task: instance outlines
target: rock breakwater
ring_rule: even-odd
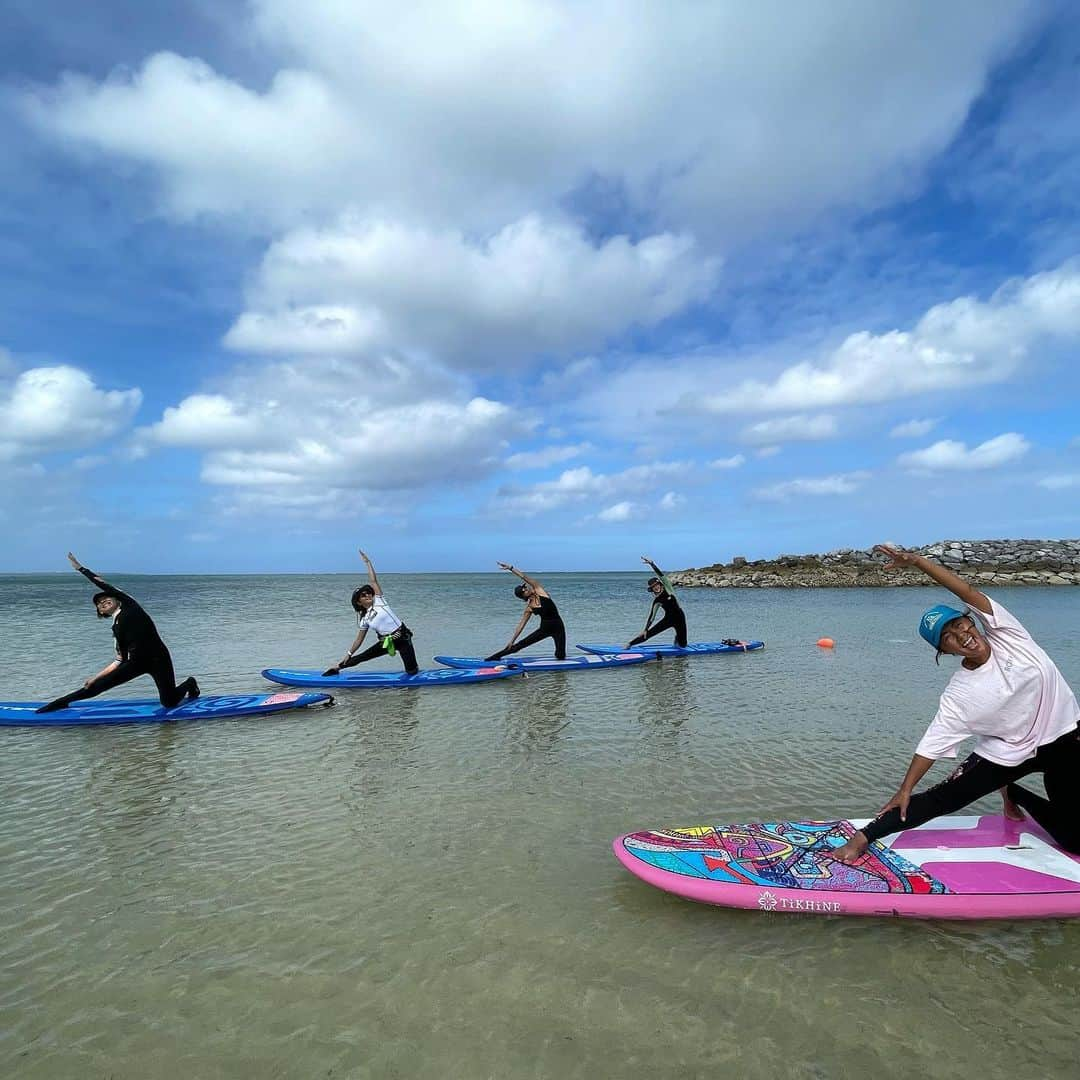
[[[836,587],[887,587],[933,585],[932,581],[920,571],[907,569],[884,570],[885,557],[862,549],[842,549],[819,555],[784,555],[775,559],[750,561],[738,556],[730,563],[669,573],[672,584],[684,587],[805,588]],[[1062,540],[944,540],[914,550],[946,566],[978,585],[1080,585],[1080,539]]]

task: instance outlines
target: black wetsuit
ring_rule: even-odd
[[[489,661],[497,661],[505,656],[519,651],[547,638],[553,639],[556,659],[566,659],[566,628],[553,600],[547,596],[539,596],[537,606],[532,612],[540,617],[540,624],[538,629],[513,645],[484,658]]]
[[[675,596],[666,587],[663,592],[655,597],[648,617],[646,630],[628,643],[630,647],[637,645],[669,629],[675,629],[675,645],[686,648],[688,642],[686,618]],[[650,626],[658,605],[663,611],[663,618],[658,622]]]
[[[1040,746],[1033,756],[1015,766],[1000,765],[973,753],[944,780],[935,786],[911,796],[905,820],[901,821],[899,809],[895,807],[878,816],[860,831],[871,841],[920,825],[937,817],[954,812],[1005,786],[1009,797],[1047,831],[1063,849],[1080,855],[1080,730],[1074,729],[1050,743]],[[1047,798],[1016,785],[1016,779],[1042,771]]]
[[[49,712],[64,708],[75,702],[93,697],[143,675],[150,675],[155,682],[161,704],[170,709],[188,697],[197,697],[199,692],[195,679],[190,677],[177,686],[171,657],[150,616],[131,596],[110,585],[84,566],[78,570],[104,593],[118,601],[120,606],[113,623],[113,632],[119,664],[114,670],[92,681],[89,685],[57,699],[40,708],[38,712]]]

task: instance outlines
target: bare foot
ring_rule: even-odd
[[[857,831],[850,840],[843,845],[831,850],[830,855],[838,861],[848,864],[853,864],[864,855],[869,845],[868,839],[861,831]]]
[[[1013,821],[1021,821],[1025,820],[1025,816],[1021,808],[1012,800],[1008,794],[1007,788],[1004,787],[1000,789],[1003,803],[1003,814],[1006,819]]]

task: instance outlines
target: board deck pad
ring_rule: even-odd
[[[275,692],[232,696],[203,696],[166,710],[157,699],[89,699],[50,713],[37,713],[36,709],[45,702],[0,702],[0,726],[32,726],[37,727],[83,725],[167,722],[265,715],[292,709],[331,704],[334,698],[324,693]]]
[[[553,656],[537,656],[505,657],[499,663],[529,672],[593,670],[644,663],[655,659],[654,654],[637,651],[621,651],[610,655],[577,655],[559,659]],[[436,662],[455,669],[475,669],[491,663],[478,658],[435,656]]]
[[[872,844],[863,858],[853,865],[838,862],[830,852],[847,841],[865,821],[786,821],[654,830],[628,834],[615,840],[615,855],[630,872],[663,890],[706,903],[770,911],[840,914],[880,914],[935,918],[1055,917],[1080,915],[1080,857],[1065,852],[1033,821],[1014,822],[996,814],[979,817],[945,817]]]
[[[422,687],[441,686],[485,682],[524,674],[521,668],[499,664],[465,670],[442,668],[421,670],[415,676],[401,672],[344,670],[337,675],[328,676],[317,670],[277,668],[263,669],[262,674],[268,681],[290,686],[336,688],[340,689]]]
[[[646,652],[658,656],[687,656],[726,653],[741,653],[758,650],[764,647],[764,641],[748,640],[733,644],[722,642],[692,642],[683,647],[668,643],[655,643],[645,642],[633,646],[631,651]],[[577,644],[577,648],[591,654],[606,655],[628,651],[626,646],[602,644]]]

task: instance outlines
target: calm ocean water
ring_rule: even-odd
[[[766,915],[700,907],[655,891],[624,872],[609,852],[612,837],[631,828],[789,817],[869,816],[894,790],[950,672],[915,635],[917,616],[941,590],[681,591],[693,638],[759,637],[766,651],[439,689],[342,694],[335,709],[261,719],[94,729],[0,729],[0,1076],[21,1078],[646,1077],[1076,1077],[1080,922],[958,924]],[[266,665],[322,666],[340,657],[356,630],[346,601],[355,577],[115,577],[153,613],[183,675],[196,673],[206,693],[257,690]],[[0,697],[38,699],[76,686],[110,659],[109,624],[94,619],[86,582],[74,575],[2,578]],[[483,653],[504,644],[520,612],[509,575],[384,575],[387,599],[414,629],[418,655]],[[647,605],[643,574],[541,575],[568,622],[570,641],[626,640],[641,627]],[[1080,589],[1000,590],[994,594],[1021,618],[1080,690]],[[833,653],[813,646],[822,634],[837,639]]]

